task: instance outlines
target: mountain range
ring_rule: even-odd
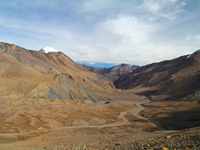
[[[50,47],[45,47],[39,50],[30,50],[10,43],[0,42],[0,149],[4,150],[17,149],[121,149],[188,149],[188,147],[192,149],[200,149],[200,127],[200,50],[197,51],[190,55],[181,56],[181,57],[156,63],[149,64],[141,67],[122,64],[109,68],[100,68],[83,65],[83,66],[75,62],[66,55]]]
[[[104,76],[110,80],[110,81],[114,82],[119,78],[122,76],[130,73],[136,69],[140,67],[139,66],[133,65],[134,66],[130,66],[127,64],[123,64],[117,65],[113,67],[107,68],[103,68],[92,66],[87,65],[83,64],[82,66],[88,70],[97,74],[103,75]]]
[[[88,99],[94,101],[99,101],[106,98],[100,94],[98,94],[98,91],[113,91],[115,88],[113,84],[104,77],[90,72],[86,70],[81,66],[76,63],[67,56],[61,52],[49,52],[45,53],[46,49],[42,49],[38,51],[30,50],[12,44],[0,42],[0,84],[1,82],[0,91],[0,98],[28,98],[65,99],[79,99],[83,100]]]
[[[142,94],[151,95],[168,95],[168,98],[171,99],[178,98],[182,98],[186,99],[189,97],[197,98],[200,94],[200,50],[198,50],[191,55],[187,55],[183,56],[170,60],[168,60],[143,66],[135,70],[129,74],[121,77],[117,80],[115,82],[116,87],[122,89],[132,89],[138,87],[147,87],[150,89],[145,92]]]
[[[149,89],[139,94],[148,95],[167,95],[169,99],[174,97],[181,98],[196,97],[200,92],[199,90],[200,86],[200,50],[197,51],[190,55],[181,56],[181,57],[156,63],[149,64],[144,66],[130,66],[126,64],[122,64],[109,68],[101,68],[92,66],[82,65],[82,66],[76,63],[67,56],[61,52],[57,52],[52,48],[47,47],[37,51],[24,49],[24,48],[12,44],[0,42],[0,63],[1,67],[0,76],[1,85],[0,90],[0,98],[20,98],[24,97],[37,98],[43,98],[52,99],[56,98],[61,99],[89,99],[94,101],[98,101],[106,98],[100,94],[103,91],[111,92],[111,91],[115,90],[114,84],[118,89],[132,89],[138,87],[147,87]]]
[[[139,67],[140,66],[130,66],[126,64],[122,64],[109,68],[103,68],[85,65],[81,65],[85,68],[90,71],[104,76],[114,83],[115,86],[120,89],[132,89],[140,87],[146,87],[146,90],[137,94],[143,94],[143,95],[156,97],[156,95],[165,95],[163,99],[173,99],[178,98],[189,99],[187,98],[197,99],[200,94],[200,58],[199,60],[200,54],[200,50],[198,50],[192,54],[187,55],[176,58],[171,60],[167,60],[160,62],[154,63]],[[160,98],[159,96],[159,100],[161,100]]]

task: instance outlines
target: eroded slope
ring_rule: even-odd
[[[0,42],[0,84],[1,82],[0,91],[0,98],[37,98],[56,99],[54,98],[63,99],[78,99],[85,100],[87,99],[95,101],[100,101],[107,98],[97,93],[100,91],[105,91],[112,92],[114,88],[113,84],[104,77],[99,75],[94,74],[86,70],[77,64],[64,54],[60,52],[52,52],[46,53],[42,50],[38,51],[27,50],[21,47],[11,44]]]

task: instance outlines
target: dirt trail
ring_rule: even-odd
[[[117,117],[123,120],[119,122],[110,123],[112,124],[98,125],[94,125],[78,126],[70,126],[62,127],[54,129],[51,129],[45,132],[42,133],[45,133],[58,130],[65,129],[75,129],[90,128],[97,128],[101,129],[99,128],[114,127],[121,126],[130,124],[128,120],[125,118],[125,114],[126,116],[127,114],[126,110],[125,112],[121,112],[119,116]],[[33,133],[2,133],[1,132],[0,137],[5,137],[3,136],[7,137],[10,136],[8,137],[15,136],[27,136],[31,134],[35,134]]]
[[[47,132],[58,130],[63,129],[74,129],[89,128],[97,128],[101,129],[99,128],[114,127],[121,126],[130,124],[129,121],[125,118],[125,114],[126,116],[127,114],[126,110],[125,112],[121,112],[119,116],[117,117],[119,118],[123,120],[123,121],[111,123],[112,124],[98,125],[92,125],[78,126],[72,126],[62,127],[54,129],[48,130]]]
[[[134,114],[137,118],[145,120],[153,124],[159,129],[161,130],[161,128],[158,123],[152,121],[139,115],[139,112],[143,109],[142,104],[149,102],[147,101],[142,100],[140,101],[127,101],[125,102],[126,104],[135,105],[135,108],[131,108],[118,114],[117,121],[114,122],[109,124],[97,125],[91,125],[69,126],[57,128],[45,131],[41,131],[39,134],[35,132],[36,133],[10,133],[0,134],[0,138],[4,139],[9,138],[19,138],[23,137],[27,140],[23,141],[19,141],[11,143],[13,144],[8,143],[2,144],[3,149],[13,149],[13,147],[17,147],[27,149],[31,147],[41,147],[41,148],[47,145],[60,145],[64,143],[65,144],[74,144],[79,143],[83,141],[84,136],[89,135],[85,140],[84,138],[84,142],[87,142],[103,140],[107,139],[108,140],[113,138],[114,139],[120,137],[121,135],[126,136],[132,133],[136,133],[138,129],[127,128],[126,125],[133,125],[133,122],[129,121],[128,117],[125,117],[129,114]],[[117,129],[116,133],[114,134],[109,134],[113,132]],[[115,128],[115,127],[119,127],[119,128]]]
[[[141,98],[146,100],[143,102],[142,102],[135,104],[136,108],[132,110],[129,110],[129,112],[130,112],[135,116],[139,118],[147,121],[153,124],[160,130],[165,130],[165,129],[161,124],[156,121],[143,117],[138,114],[141,112],[142,109],[143,111],[144,107],[142,107],[142,103],[143,104],[150,102],[150,100],[145,98]]]
[[[110,124],[100,125],[94,125],[78,126],[71,126],[58,128],[50,130],[49,130],[46,132],[53,131],[61,129],[66,129],[66,128],[70,129],[74,129],[89,128],[100,128],[113,127],[125,125],[129,125],[131,124],[125,117],[126,114],[127,116],[127,113],[130,113],[137,117],[137,118],[145,120],[153,124],[160,130],[165,130],[159,123],[153,120],[151,120],[147,118],[140,116],[139,113],[145,108],[141,106],[143,105],[141,104],[144,104],[150,102],[147,98],[145,101],[139,102],[133,105],[137,106],[133,109],[130,109],[126,111],[119,113],[121,114],[117,117],[119,118],[123,120],[124,121],[119,122],[115,122]]]
[[[73,126],[67,126],[54,129],[52,129],[42,132],[45,133],[58,130],[65,129],[74,129],[91,128],[97,128],[99,129],[109,127],[114,127],[126,125],[130,125],[131,123],[124,117],[129,113],[130,113],[137,117],[137,118],[145,120],[153,124],[160,130],[164,130],[164,128],[157,122],[146,118],[139,115],[140,111],[144,109],[145,108],[140,105],[150,102],[149,100],[146,100],[144,101],[139,102],[135,103],[137,104],[133,103],[136,107],[134,109],[130,109],[120,113],[121,114],[117,117],[123,121],[120,121],[108,124],[100,125],[89,125]],[[0,135],[1,137],[6,136],[13,136],[22,135],[26,135],[35,134],[33,133],[3,133],[1,134]]]

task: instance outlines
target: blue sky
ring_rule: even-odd
[[[93,66],[103,68],[110,68],[114,66],[118,65],[120,64],[115,63],[117,64],[113,63],[109,63],[101,62],[95,62],[81,61],[77,61],[78,64],[83,65]]]
[[[200,0],[36,0],[32,1],[26,0],[0,0],[0,40],[18,45],[33,50],[38,50],[46,46],[49,46],[63,52],[76,61],[101,62],[115,64],[125,63],[137,65],[143,65],[154,62],[165,60],[192,53],[196,50],[200,49],[200,8]]]

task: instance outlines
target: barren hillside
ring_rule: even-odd
[[[54,98],[63,99],[72,99],[100,101],[107,98],[99,94],[98,95],[98,91],[105,91],[110,92],[114,90],[113,84],[104,77],[100,75],[97,75],[85,70],[83,67],[77,64],[64,54],[61,52],[53,52],[45,53],[42,49],[38,51],[28,50],[13,44],[6,43],[0,42],[0,81],[1,85],[0,90],[0,98],[37,98],[56,99]]]
[[[144,87],[148,87],[152,89],[143,93],[143,94],[148,95],[167,95],[173,99],[174,97],[179,98],[183,98],[187,99],[188,97],[192,98],[193,97],[194,99],[198,97],[200,88],[200,77],[200,51],[197,51],[193,53],[194,54],[179,57],[172,60],[164,61],[143,66],[136,70],[126,76],[119,78],[115,83],[115,84],[118,88],[125,89],[130,89],[141,86]]]

